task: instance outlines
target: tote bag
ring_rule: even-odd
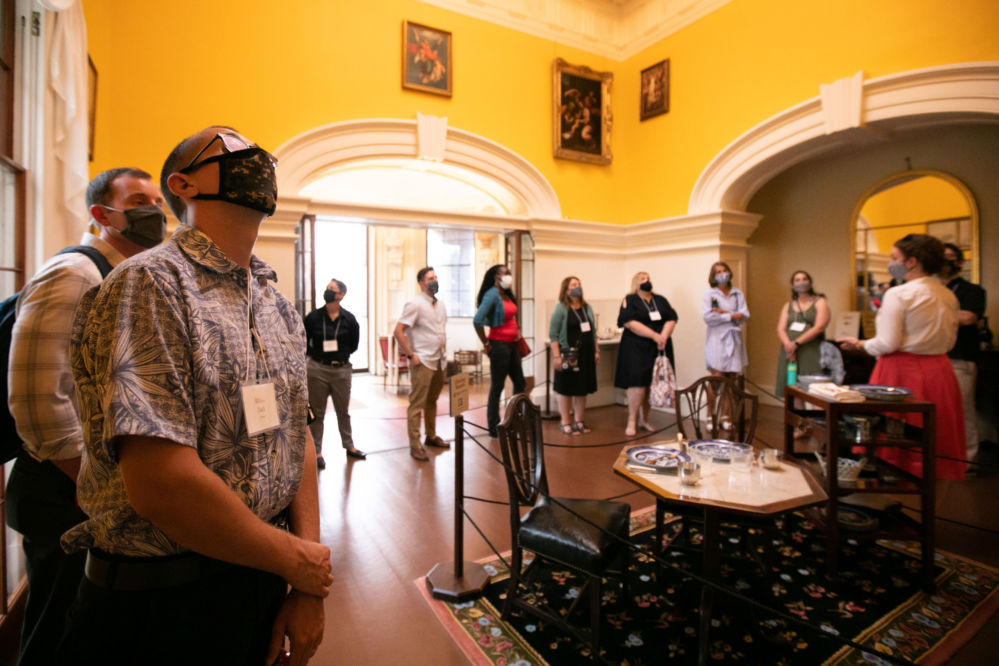
[[[674,371],[668,358],[664,352],[660,352],[655,361],[650,389],[650,404],[654,407],[661,408],[674,407],[676,382]]]

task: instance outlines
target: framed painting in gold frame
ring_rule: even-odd
[[[613,74],[609,72],[598,72],[586,66],[572,65],[558,57],[553,64],[553,148],[555,157],[597,164],[611,164],[610,132],[612,121],[610,98]]]
[[[402,87],[415,90],[451,97],[453,68],[452,55],[452,33],[405,20],[403,24],[402,65]]]
[[[655,64],[641,71],[640,92],[641,96],[640,103],[640,120],[643,121],[669,111],[669,58]]]

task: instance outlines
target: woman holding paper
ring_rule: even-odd
[[[862,341],[852,337],[838,340],[844,348],[862,350],[878,358],[870,380],[872,384],[899,386],[912,390],[914,398],[936,403],[936,425],[937,479],[962,479],[967,464],[948,459],[966,460],[966,450],[960,389],[946,353],[955,344],[958,327],[958,303],[956,297],[936,276],[944,264],[944,247],[938,239],[925,234],[910,234],[895,242],[889,257],[888,270],[893,277],[904,282],[886,292],[876,319],[877,337]],[[921,453],[894,448],[878,450],[876,455],[922,477]],[[922,424],[918,415],[907,415],[907,420],[918,427]]]
[[[787,382],[787,366],[789,361],[797,361],[799,375],[822,374],[822,367],[820,361],[820,345],[830,318],[829,307],[824,295],[815,292],[812,279],[809,273],[803,270],[797,270],[791,275],[791,300],[783,306],[777,327],[777,335],[781,343],[776,386],[777,397],[784,398],[784,387]]]

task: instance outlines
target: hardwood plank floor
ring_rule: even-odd
[[[355,444],[369,454],[366,461],[348,461],[342,451],[333,410],[327,414],[324,452],[328,467],[319,474],[322,541],[332,548],[335,579],[326,607],[325,638],[312,664],[463,664],[467,662],[429,610],[413,582],[439,562],[453,561],[454,451],[430,449],[431,461],[419,464],[408,455],[405,414],[408,396],[383,389],[381,378],[358,374],[354,379],[351,413]],[[636,509],[651,505],[653,499],[610,471],[621,445],[597,447],[591,445],[624,440],[625,408],[615,406],[587,410],[586,420],[593,433],[570,438],[559,433],[556,420],[544,422],[545,442],[568,445],[545,450],[552,494],[602,498],[620,495]],[[999,512],[993,511],[999,476],[994,473],[953,484],[943,491],[937,514],[999,532]],[[465,494],[505,502],[506,488],[503,472],[486,451],[498,455],[498,446],[486,436],[477,436],[485,450],[472,442],[465,443]],[[999,567],[999,536],[939,520],[937,527],[939,548]],[[466,509],[499,551],[510,549],[507,507],[467,500]],[[988,664],[999,651],[999,621],[994,617],[950,663],[955,664]],[[773,444],[781,441],[782,411],[762,406],[757,440]],[[465,414],[468,423],[485,425],[486,383],[472,384],[472,410]],[[475,560],[492,552],[471,526],[465,523],[465,558]],[[446,388],[438,409],[438,433],[447,440],[453,439],[453,420],[447,416]],[[661,428],[673,423],[670,415],[654,414],[653,424]],[[468,432],[485,433],[468,424]]]

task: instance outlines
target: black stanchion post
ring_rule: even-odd
[[[463,501],[464,494],[463,461],[463,416],[459,414],[454,417],[455,425],[455,436],[453,445],[455,473],[454,491],[455,495],[454,530],[454,562],[436,564],[426,576],[427,585],[434,598],[456,602],[480,596],[491,578],[483,567],[477,563],[463,560],[463,524],[464,520]]]
[[[552,412],[550,406],[551,370],[551,342],[545,342],[545,406],[541,413],[541,418],[547,420],[553,420],[561,417],[558,412]]]

